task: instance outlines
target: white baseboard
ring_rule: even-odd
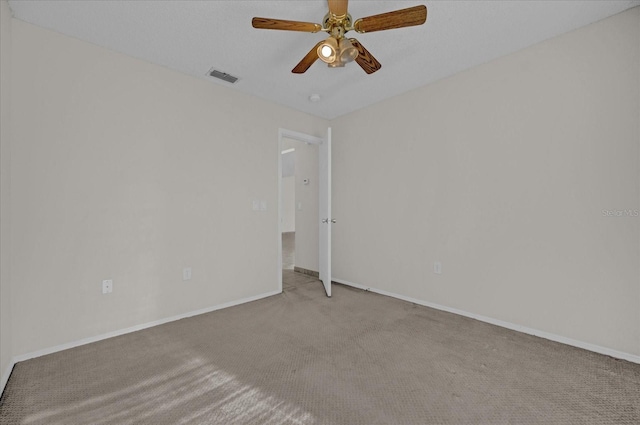
[[[254,296],[232,301],[214,306],[146,323],[82,339],[20,355],[14,356],[8,368],[4,373],[0,382],[0,394],[3,391],[8,380],[13,367],[16,363],[49,354],[110,338],[141,330],[174,321],[218,310],[254,301],[281,293],[281,290],[276,290]]]
[[[506,328],[584,349],[598,353],[640,364],[640,356],[635,355],[580,341],[488,317],[444,306],[370,287],[339,279],[333,278],[334,282],[410,302],[443,311],[449,312]],[[148,328],[170,322],[246,303],[279,294],[281,291],[276,290],[255,296],[229,302],[207,308],[189,312],[163,319],[99,335],[24,354],[13,357],[12,361],[0,378],[0,395],[4,389],[15,363],[98,341]]]
[[[15,364],[15,359],[12,359],[12,360],[9,365],[5,371],[4,370],[0,379],[0,396],[4,390],[5,387],[13,368]]]
[[[536,336],[553,341],[576,347],[617,358],[640,364],[640,356],[627,353],[561,336],[492,318],[425,301],[377,289],[340,279],[332,278],[334,282],[406,301],[416,304],[452,313],[495,325],[520,332]]]

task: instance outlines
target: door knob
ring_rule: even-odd
[[[322,219],[322,223],[328,223],[329,219],[328,218],[326,219]]]
[[[336,223],[336,220],[335,219],[331,219],[331,223]]]

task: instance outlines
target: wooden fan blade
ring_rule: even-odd
[[[328,0],[329,13],[338,16],[343,16],[347,14],[348,4],[348,0]]]
[[[319,46],[324,42],[320,40],[320,42],[316,44],[298,64],[293,68],[292,73],[301,74],[307,71],[312,64],[318,59],[317,50]]]
[[[268,18],[254,17],[252,20],[252,27],[259,29],[265,29],[282,30],[306,32],[314,33],[321,30],[322,26],[319,24],[304,22],[275,19]]]
[[[427,16],[427,8],[423,5],[418,6],[386,13],[363,18],[356,20],[353,26],[356,31],[360,33],[370,32],[420,25],[425,23]]]
[[[354,38],[348,39],[352,44],[358,51],[358,55],[355,60],[362,68],[367,74],[371,74],[375,72],[380,69],[382,65]]]

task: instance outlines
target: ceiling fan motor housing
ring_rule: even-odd
[[[352,24],[352,19],[351,15],[347,13],[346,15],[342,16],[338,16],[327,13],[323,20],[323,30],[327,31],[332,33],[333,28],[337,27],[341,27],[343,31],[343,34],[349,30],[353,29]]]

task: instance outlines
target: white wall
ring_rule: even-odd
[[[0,130],[0,393],[3,388],[10,371],[13,353],[12,346],[10,264],[10,153],[10,117],[11,71],[11,12],[7,2],[3,0],[0,3]]]
[[[319,218],[319,190],[318,173],[319,157],[318,146],[301,142],[293,139],[283,138],[281,150],[295,149],[294,153],[286,154],[295,156],[295,166],[291,168],[294,174],[294,180],[287,182],[283,181],[283,208],[283,217],[286,222],[288,214],[293,214],[295,223],[294,228],[296,233],[295,238],[295,266],[301,268],[313,271],[318,271],[319,240],[318,236],[319,228],[318,222]],[[286,193],[286,184],[294,184],[294,197],[293,210],[288,210],[288,199],[291,195]],[[305,179],[309,179],[309,185],[304,184]],[[283,229],[288,228],[284,224]],[[300,204],[301,209],[297,208]]]
[[[282,177],[282,232],[295,232],[295,174],[287,177]]]
[[[319,216],[318,155],[318,146],[297,141],[293,141],[296,151],[295,181],[296,219],[295,266],[313,271],[318,271],[319,241],[318,237],[319,227]],[[304,179],[309,179],[308,186],[303,183]],[[298,203],[302,204],[302,209],[297,208]],[[323,133],[318,137],[324,137]]]
[[[333,235],[333,269],[335,278],[473,313],[630,354],[640,356],[640,217],[604,217],[603,210],[640,209],[640,7],[443,80],[333,121],[333,215],[339,220]],[[433,274],[433,261],[442,261],[443,274]]]
[[[282,177],[287,177],[295,175],[295,148],[292,152],[288,149],[282,149],[285,153],[281,155],[282,163]]]
[[[277,290],[278,253],[277,248],[278,127],[323,136],[326,121],[245,95],[216,83],[199,80],[16,20],[13,21],[12,180],[13,253],[12,257],[13,353],[17,355]],[[101,279],[114,279],[114,293],[101,295]],[[267,200],[267,212],[252,211],[252,199]],[[182,282],[182,267],[193,267],[193,280]]]

